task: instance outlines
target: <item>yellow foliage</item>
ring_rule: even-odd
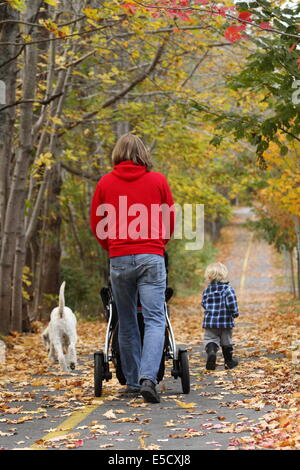
[[[23,285],[27,286],[27,287],[31,286],[32,283],[30,279],[32,276],[32,274],[29,267],[24,265],[22,277],[22,281]],[[22,289],[22,295],[24,299],[29,300],[30,300],[30,297],[24,287]]]
[[[58,1],[60,0],[44,0],[44,2],[51,6],[58,6],[60,2]]]

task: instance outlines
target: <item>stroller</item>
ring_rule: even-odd
[[[96,398],[102,396],[103,380],[108,381],[113,377],[109,367],[109,363],[112,362],[115,368],[116,377],[121,385],[126,385],[126,380],[122,370],[121,360],[118,342],[118,314],[113,296],[110,280],[108,278],[108,286],[101,289],[100,294],[103,303],[105,318],[107,322],[107,326],[104,349],[94,353],[94,393]],[[186,349],[177,348],[173,331],[169,318],[168,303],[173,294],[173,289],[168,286],[168,257],[165,253],[165,263],[167,275],[167,285],[165,293],[165,301],[164,306],[166,319],[165,340],[163,352],[157,378],[158,383],[163,379],[165,371],[165,360],[173,360],[173,367],[170,374],[176,379],[180,376],[182,388],[182,392],[187,395],[190,391],[190,380],[188,354]],[[137,308],[137,313],[142,343],[144,334],[144,324],[141,305],[138,297]]]

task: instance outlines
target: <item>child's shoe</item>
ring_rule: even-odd
[[[211,342],[206,345],[207,358],[206,367],[207,370],[215,370],[216,366],[216,354],[218,349],[218,345],[216,343],[212,342]]]
[[[231,346],[223,346],[222,349],[224,359],[225,363],[225,369],[231,369],[237,366],[238,365],[238,361],[237,360],[233,358],[233,347]]]

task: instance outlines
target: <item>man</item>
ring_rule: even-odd
[[[172,195],[165,176],[160,173],[151,171],[150,155],[143,143],[137,136],[127,133],[119,139],[112,153],[113,171],[103,176],[98,183],[91,203],[91,229],[103,248],[108,251],[110,259],[110,274],[113,294],[119,316],[119,345],[122,368],[126,381],[128,394],[141,393],[146,402],[159,403],[160,399],[156,389],[157,376],[163,352],[165,336],[165,316],[164,307],[166,283],[166,274],[164,260],[165,245],[171,237],[174,230],[174,211]],[[142,348],[137,316],[137,300],[139,294],[145,326]]]

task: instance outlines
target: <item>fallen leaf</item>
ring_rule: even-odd
[[[115,414],[112,409],[110,410],[109,410],[105,413],[102,415],[104,416],[108,419],[115,419],[117,418]]]
[[[188,409],[196,407],[198,405],[195,402],[187,403],[177,400],[175,400],[176,404],[181,407],[184,408]]]

